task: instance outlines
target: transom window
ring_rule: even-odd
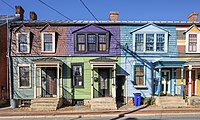
[[[108,50],[108,44],[109,42],[108,37],[109,39],[108,34],[94,33],[96,34],[83,33],[85,34],[78,34],[76,35],[76,39],[75,48],[76,52],[107,52]]]
[[[42,52],[55,52],[55,33],[47,32],[43,33],[42,34]]]
[[[188,48],[189,46],[188,50],[191,52],[196,52],[197,50],[197,34],[189,34],[189,44]]]
[[[29,33],[19,33],[17,34],[18,46],[17,44],[18,48],[18,52],[23,53],[29,53],[30,49],[30,45],[29,47],[30,43],[29,45],[30,42],[29,37]]]
[[[19,87],[30,87],[31,86],[30,79],[30,74],[29,65],[19,65],[18,68],[19,84]]]
[[[144,52],[149,52],[147,51],[152,52],[150,51],[155,52],[164,52],[166,48],[165,47],[166,42],[165,38],[165,34],[159,34],[155,33],[153,34],[146,33],[142,34],[135,34],[135,51]]]
[[[135,74],[134,84],[137,85],[144,85],[144,66],[138,65],[136,65],[135,68],[135,72],[134,76]]]
[[[71,67],[72,69],[72,87],[83,87],[84,85],[84,80],[83,73],[84,75],[83,68],[84,70],[83,66],[83,63],[72,63]]]

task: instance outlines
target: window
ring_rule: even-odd
[[[29,47],[30,43],[29,45],[30,42],[29,37],[29,33],[17,33],[17,40],[18,40],[17,44],[18,42],[17,47],[19,53],[29,53],[30,51],[30,45]]]
[[[165,40],[165,35],[163,34],[157,34],[156,37],[156,51],[164,51],[164,50],[165,46],[164,48]]]
[[[191,52],[196,52],[197,50],[197,34],[189,34],[189,46],[188,50]]]
[[[86,51],[86,39],[85,35],[77,35],[77,51],[81,52],[82,51]]]
[[[108,40],[109,42],[108,37],[109,39],[108,34],[100,33],[95,33],[93,34],[89,33],[85,33],[83,34],[78,34],[76,35],[76,39],[75,48],[76,52],[107,52],[108,50],[108,42],[109,44]]]
[[[94,35],[88,35],[88,51],[92,52],[96,51],[96,35],[92,34]]]
[[[107,49],[107,36],[104,34],[100,34],[99,37],[99,51],[106,51]]]
[[[27,65],[19,65],[18,67],[18,71],[19,83],[19,87],[30,87],[31,86],[30,79],[30,72],[29,67],[31,66]]]
[[[55,52],[55,33],[47,32],[43,33],[42,34],[42,52]]]
[[[146,34],[146,51],[154,51],[154,34]]]
[[[135,85],[144,85],[144,66],[138,65],[136,66],[135,67],[135,80],[134,81]]]
[[[144,44],[143,40],[144,42],[143,38],[143,34],[136,34],[135,37],[135,47],[136,51],[143,51],[143,45]]]
[[[72,63],[72,78],[73,76],[72,81],[72,87],[83,87],[84,85],[84,83],[83,72],[84,74],[83,69],[83,63]]]

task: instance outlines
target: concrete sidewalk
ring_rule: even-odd
[[[82,110],[65,110],[47,111],[33,111],[26,108],[26,110],[24,107],[24,110],[7,108],[8,109],[0,109],[0,117],[28,117],[35,116],[40,117],[53,116],[57,116],[78,117],[92,117],[97,116],[95,117],[110,116],[117,117],[124,116],[122,117],[127,116],[152,115],[165,115],[190,114],[200,114],[200,108],[191,107],[181,108],[165,108],[165,109],[158,107],[153,107],[142,106],[138,107],[134,107],[131,109],[126,110],[104,111],[100,111]],[[78,109],[78,108],[79,107],[75,108]]]

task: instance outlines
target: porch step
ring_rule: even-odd
[[[58,108],[59,100],[58,98],[35,98],[37,99],[33,99],[31,102],[31,106],[30,106],[32,110],[56,110]]]
[[[157,105],[162,107],[165,108],[177,108],[186,107],[187,106],[184,99],[182,97],[178,96],[164,96],[160,97],[157,97],[156,100],[157,102],[156,103]]]
[[[117,108],[116,102],[114,98],[110,97],[104,97],[100,98],[93,98],[91,101],[91,109],[94,110],[116,110]]]
[[[193,96],[189,98],[189,101],[190,105],[196,106],[199,107],[200,105],[200,97],[196,96]]]

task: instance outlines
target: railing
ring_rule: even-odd
[[[103,94],[97,90],[98,89],[93,88],[93,96],[94,98],[103,97]]]

